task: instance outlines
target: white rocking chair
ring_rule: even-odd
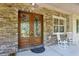
[[[64,48],[68,47],[67,37],[65,40],[61,40],[61,39],[60,35],[62,34],[57,34],[58,42],[58,46],[60,46]],[[64,34],[63,33],[63,35],[64,35]]]

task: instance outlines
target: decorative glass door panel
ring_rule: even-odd
[[[43,23],[42,19],[43,21],[43,16],[39,14],[26,12],[22,11],[19,11],[18,16],[18,32],[19,34],[18,39],[19,37],[18,42],[19,48],[22,48],[33,47],[43,44],[43,34],[42,36],[43,32]]]
[[[36,37],[40,37],[41,35],[41,22],[38,20],[40,20],[38,16],[36,16],[34,22],[34,36]]]
[[[21,21],[21,37],[29,37],[30,28],[29,17],[28,15],[24,15],[26,16],[22,16]]]

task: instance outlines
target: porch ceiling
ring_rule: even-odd
[[[42,5],[47,5],[53,8],[54,7],[60,10],[70,13],[79,14],[79,4],[77,3],[45,3]]]

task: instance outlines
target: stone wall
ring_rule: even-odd
[[[18,35],[17,34],[18,32],[17,27],[18,29],[17,23],[18,25],[18,21],[17,18],[18,20],[17,16],[18,18],[17,10],[16,10],[12,7],[8,6],[10,5],[4,4],[0,4],[0,55],[9,55],[10,53],[14,53],[17,49],[18,45],[17,47],[18,43],[17,40],[18,42]]]
[[[44,26],[43,24],[44,30],[44,37],[46,33],[50,33],[52,30],[53,23],[52,20],[52,15],[62,16],[67,18],[69,16],[62,13],[55,11],[50,10],[44,7],[35,7],[35,9],[34,10],[30,9],[32,8],[32,5],[30,4],[18,4],[20,3],[16,4],[10,4],[12,3],[8,4],[0,4],[0,55],[9,55],[11,53],[18,51],[18,10],[21,10],[29,12],[33,12],[41,14],[45,15],[44,16],[43,18],[44,22]]]

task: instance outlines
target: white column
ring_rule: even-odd
[[[79,44],[79,35],[76,31],[76,20],[78,19],[76,15],[73,15],[72,20],[72,22],[73,26],[72,24],[73,28],[73,43],[77,45]]]

